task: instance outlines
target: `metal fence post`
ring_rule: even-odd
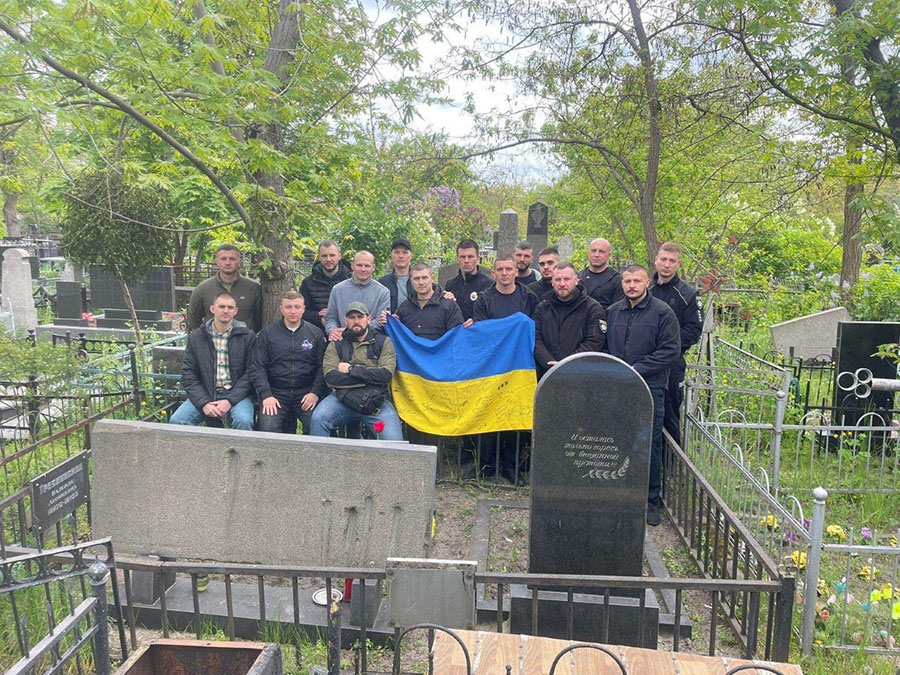
[[[88,574],[93,597],[96,601],[94,608],[94,619],[97,631],[94,636],[94,652],[95,672],[99,675],[110,675],[110,659],[108,631],[108,610],[107,587],[108,567],[104,562],[97,560],[89,567]]]
[[[773,648],[773,660],[780,662],[787,662],[789,658],[792,622],[796,581],[795,577],[781,577],[782,588],[777,599],[775,613]]]
[[[694,395],[692,386],[690,386],[690,382],[687,378],[683,383],[684,391],[684,405],[682,417],[684,423],[681,438],[681,447],[685,454],[689,456],[688,448],[689,446],[689,433],[690,417],[692,409]]]
[[[341,639],[341,610],[340,603],[333,598],[329,598],[329,605],[327,631],[327,643],[328,671],[329,675],[340,675],[341,647],[342,640]],[[361,583],[365,583],[365,579],[360,579]]]
[[[772,449],[773,455],[773,487],[775,496],[778,497],[780,481],[781,447],[783,433],[783,428],[784,420],[787,404],[787,393],[783,390],[776,392],[776,401],[774,426],[773,445]]]
[[[825,523],[826,500],[828,495],[827,491],[822,487],[818,487],[813,490],[814,502],[811,525],[809,550],[807,558],[807,572],[803,596],[803,608],[801,632],[801,647],[803,655],[809,655],[812,649],[814,625],[816,613],[817,590],[822,553],[822,546]]]

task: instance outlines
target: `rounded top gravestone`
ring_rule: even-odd
[[[641,576],[649,473],[653,402],[648,386],[632,367],[616,357],[598,353],[582,353],[565,358],[547,372],[538,385],[535,400],[531,478],[529,552],[529,573],[543,573]]]

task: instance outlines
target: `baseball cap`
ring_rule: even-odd
[[[394,239],[392,243],[391,250],[395,249],[399,246],[403,246],[412,251],[412,246],[408,239],[401,237],[399,237]]]
[[[345,313],[345,316],[351,313],[356,312],[365,315],[369,315],[369,312],[366,306],[363,302],[356,301],[349,304]]]

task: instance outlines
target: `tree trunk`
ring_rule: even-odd
[[[862,212],[852,204],[863,192],[864,186],[852,178],[848,178],[845,188],[844,199],[842,246],[842,261],[840,277],[841,283],[841,294],[845,301],[849,298],[853,288],[859,279],[862,255],[862,250],[859,239],[861,230]],[[861,161],[857,156],[850,159],[851,164],[857,164]]]
[[[285,194],[283,174],[258,172],[254,177],[257,184],[274,195],[270,200],[264,195],[256,199],[256,204],[264,218],[261,222],[261,242],[264,247],[260,277],[263,295],[263,324],[269,323],[277,317],[281,296],[285,292],[294,288],[293,261],[293,242],[284,231],[285,216],[283,202]],[[275,75],[283,85],[291,75],[286,66],[291,63],[300,38],[298,9],[296,0],[280,0],[277,23],[274,28],[265,60],[265,70]],[[266,124],[261,130],[260,138],[278,150],[282,150],[284,130],[281,124]]]
[[[122,277],[117,266],[113,268],[122,287],[124,298],[132,319],[136,345],[136,352],[139,364],[143,364],[143,344],[142,335],[138,319],[131,294],[127,284]]]
[[[3,191],[4,197],[3,215],[7,238],[19,238],[22,236],[21,231],[21,223],[18,217],[17,206],[18,193]]]
[[[184,286],[185,272],[185,259],[187,254],[189,241],[189,234],[185,232],[183,233],[176,233],[175,238],[176,245],[173,259],[175,286]]]
[[[657,187],[661,148],[661,132],[659,122],[660,105],[653,61],[648,38],[643,25],[640,7],[636,0],[628,0],[639,50],[638,56],[641,62],[644,79],[645,92],[647,96],[647,110],[649,126],[648,151],[645,177],[640,199],[639,213],[646,246],[648,264],[652,265],[657,253],[659,244],[655,221],[655,196]]]

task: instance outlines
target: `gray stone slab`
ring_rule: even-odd
[[[181,369],[181,364],[185,349],[184,347],[157,346],[152,348],[152,362],[153,372],[162,373],[164,367],[166,375],[180,375]]]
[[[387,625],[394,627],[407,627],[423,623],[431,623],[450,628],[473,629],[475,625],[475,575],[478,564],[474,561],[457,561],[430,559],[392,559],[387,560],[386,571],[388,581],[387,592]]]
[[[0,287],[2,294],[0,309],[11,314],[15,333],[21,333],[27,330],[33,330],[38,326],[37,315],[33,297],[31,259],[27,250],[16,248],[8,248],[3,253],[3,264],[0,273]]]
[[[358,567],[383,566],[387,557],[424,557],[433,508],[437,448],[400,443],[324,438],[102,419],[94,426],[92,436],[93,471],[92,512],[95,535],[113,537],[118,552],[233,562]]]
[[[68,330],[74,340],[82,334],[87,338],[115,338],[123,340],[134,340],[134,333],[131,329],[109,328],[111,327],[101,328],[83,325],[75,320],[70,320],[76,323],[64,323],[44,324],[37,327],[36,335],[40,337],[49,334],[64,336]],[[160,339],[177,337],[184,333],[176,331],[156,331],[156,337]]]
[[[830,356],[837,343],[838,322],[851,321],[847,308],[839,307],[797,318],[769,326],[774,348],[785,355],[790,355],[792,347],[794,356],[805,360],[824,355]]]
[[[500,215],[496,251],[497,255],[512,255],[519,239],[518,226],[518,214],[513,210],[509,209],[504,211]]]
[[[574,355],[563,360],[542,378],[536,391],[532,456],[529,539],[529,572],[536,573],[641,576],[642,571],[652,420],[652,398],[646,384],[631,366],[613,356],[596,353]],[[595,391],[599,395],[582,395]]]

